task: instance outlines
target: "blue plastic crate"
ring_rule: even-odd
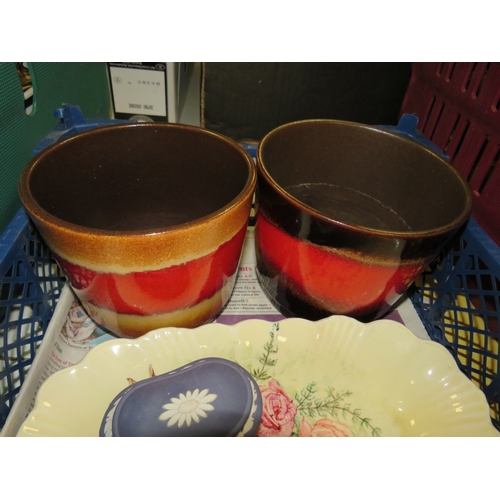
[[[500,430],[500,378],[498,372],[499,354],[500,278],[500,249],[472,218],[461,234],[457,236],[424,273],[410,291],[410,297],[431,339],[445,345],[454,357],[459,367],[483,390],[490,405],[493,424]],[[23,209],[20,209],[0,239],[0,429],[2,428],[42,340],[64,284],[64,278],[46,246],[32,225]],[[36,152],[64,137],[92,127],[110,124],[110,120],[86,121],[78,108],[66,107],[56,111],[62,123],[49,133],[42,143],[37,147]],[[398,131],[426,144],[425,137],[416,132],[417,117],[407,117],[398,126]],[[256,145],[252,144],[244,147],[255,157]]]
[[[24,209],[20,209],[10,223],[0,238],[0,430],[4,424],[31,365],[55,309],[57,300],[64,284],[64,278],[47,247],[31,223]]]
[[[54,311],[65,280],[51,253],[32,224],[24,209],[20,208],[0,238],[0,430],[2,429],[32,363]],[[122,121],[104,118],[86,119],[78,106],[65,105],[55,110],[54,114],[60,121],[33,150],[33,155],[59,140],[89,129],[118,123]]]
[[[445,346],[453,356],[459,367],[484,393],[489,403],[492,420],[496,428],[500,430],[500,377],[498,369],[500,362],[499,346],[500,334],[500,249],[472,217],[462,232],[454,238],[433,263],[416,282],[410,291],[410,298],[431,339]]]
[[[464,373],[482,389],[490,405],[493,423],[500,431],[500,382],[499,369],[500,263],[500,100],[500,63],[446,62],[412,63],[412,76],[401,109],[401,114],[415,114],[419,116],[418,129],[421,135],[445,153],[454,167],[466,178],[474,196],[474,206],[471,219],[461,234],[456,237],[412,288],[410,297],[430,337],[445,346],[451,353]]]

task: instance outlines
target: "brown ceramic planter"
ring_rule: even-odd
[[[330,120],[310,120],[284,125],[270,132],[260,143],[257,154],[258,176],[256,232],[257,274],[266,293],[285,316],[298,316],[314,320],[333,314],[343,314],[365,319],[380,317],[400,296],[438,253],[443,246],[466,221],[472,209],[472,195],[466,182],[450,164],[415,141],[382,129],[355,123]]]
[[[256,177],[254,161],[238,144],[224,136],[195,127],[175,124],[141,123],[99,128],[76,135],[44,150],[27,165],[20,178],[20,194],[22,202],[65,273],[81,302],[95,321],[119,336],[136,337],[153,329],[166,326],[195,327],[213,319],[225,305],[232,291],[250,212]]]

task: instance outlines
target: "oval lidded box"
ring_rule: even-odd
[[[250,374],[238,364],[222,358],[203,358],[161,375],[134,383],[119,393],[110,404],[103,418],[99,432],[100,437],[198,437],[255,436],[260,423],[262,411],[262,400],[258,385]]]

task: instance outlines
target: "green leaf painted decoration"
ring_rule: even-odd
[[[278,363],[278,346],[276,342],[276,334],[279,330],[279,322],[273,324],[270,333],[270,340],[263,345],[263,353],[258,357],[259,367],[249,371],[257,381],[269,381],[266,386],[260,386],[264,404],[264,412],[258,435],[271,436],[355,436],[353,429],[361,429],[375,437],[381,436],[381,430],[372,424],[371,418],[363,417],[359,408],[352,408],[352,404],[346,400],[354,394],[347,389],[338,391],[331,387],[323,389],[318,388],[316,382],[312,381],[295,395],[293,399],[289,397],[285,390],[273,376],[272,370]],[[293,413],[293,422],[289,419]]]

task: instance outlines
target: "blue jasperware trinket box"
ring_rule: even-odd
[[[262,411],[262,400],[258,385],[250,374],[238,364],[222,358],[204,358],[167,373],[134,383],[119,393],[110,404],[103,418],[99,433],[100,437],[147,437],[170,436],[187,437],[216,436],[255,436],[260,423]]]

